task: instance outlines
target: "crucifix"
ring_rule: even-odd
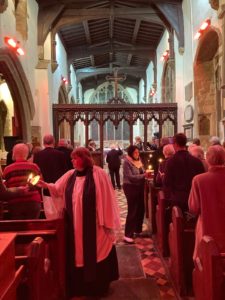
[[[116,67],[114,70],[114,76],[108,75],[106,76],[106,80],[109,81],[114,81],[114,97],[117,98],[118,98],[118,82],[120,81],[124,81],[126,79],[126,75],[122,75],[118,76],[118,70]]]

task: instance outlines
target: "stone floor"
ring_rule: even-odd
[[[146,224],[144,224],[143,230],[149,232],[149,236],[145,238],[135,238],[135,244],[141,255],[141,261],[146,277],[153,279],[156,283],[159,289],[160,295],[162,300],[173,300],[178,299],[167,274],[165,261],[160,259],[157,249],[154,244],[154,240],[151,235],[148,229]],[[123,190],[115,190],[119,205],[120,209],[121,224],[122,226],[121,231],[117,235],[117,244],[123,244],[124,228],[127,211],[126,199],[124,195]]]

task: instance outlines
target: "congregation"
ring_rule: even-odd
[[[176,133],[173,138],[163,137],[158,146],[154,139],[152,151],[146,151],[150,158],[149,163],[154,172],[150,172],[140,157],[143,150],[141,137],[136,137],[134,144],[123,150],[117,145],[113,143],[105,159],[105,168],[107,162],[109,175],[102,169],[94,164],[90,144],[96,144],[91,139],[88,146],[71,149],[68,142],[64,139],[60,139],[56,148],[54,136],[50,134],[45,135],[43,139],[44,150],[40,147],[31,151],[27,144],[20,142],[14,145],[12,152],[13,162],[6,166],[2,172],[0,184],[1,201],[1,219],[3,218],[4,206],[8,208],[8,218],[12,220],[38,219],[44,208],[45,218],[56,218],[65,209],[68,229],[68,234],[66,241],[68,251],[67,255],[66,272],[68,286],[67,291],[69,299],[76,296],[99,296],[106,295],[111,281],[118,279],[118,264],[115,248],[116,238],[115,233],[120,227],[118,204],[115,195],[114,188],[123,189],[127,202],[127,213],[124,236],[124,242],[128,244],[134,244],[137,237],[141,237],[143,233],[143,224],[147,209],[144,195],[146,182],[159,189],[164,193],[167,211],[166,230],[168,240],[169,225],[172,220],[172,210],[175,206],[180,208],[185,217],[197,218],[193,259],[199,256],[198,249],[201,239],[205,235],[211,235],[216,241],[221,252],[224,248],[223,235],[225,206],[224,195],[225,167],[225,150],[217,137],[212,137],[208,148],[205,153],[197,138],[191,144],[187,145],[187,138],[184,133]],[[54,206],[56,216],[49,213],[49,203]],[[33,185],[29,177],[38,176],[38,182]],[[74,288],[75,281],[80,283]]]

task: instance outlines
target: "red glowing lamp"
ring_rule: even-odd
[[[5,42],[8,46],[16,51],[16,53],[22,56],[23,55],[25,55],[25,53],[23,49],[19,46],[19,42],[10,37],[5,37],[4,40]]]
[[[196,34],[195,33],[194,39],[199,39],[205,31],[206,30],[208,29],[211,24],[211,20],[210,19],[206,19],[201,25],[200,28]]]

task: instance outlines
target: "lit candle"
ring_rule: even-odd
[[[149,165],[148,168],[151,172],[152,169],[152,165]]]
[[[163,161],[163,159],[161,158],[157,161],[160,163],[164,162]]]
[[[33,174],[31,174],[33,173],[29,174],[27,181],[27,182],[31,182],[32,178],[33,178]]]

